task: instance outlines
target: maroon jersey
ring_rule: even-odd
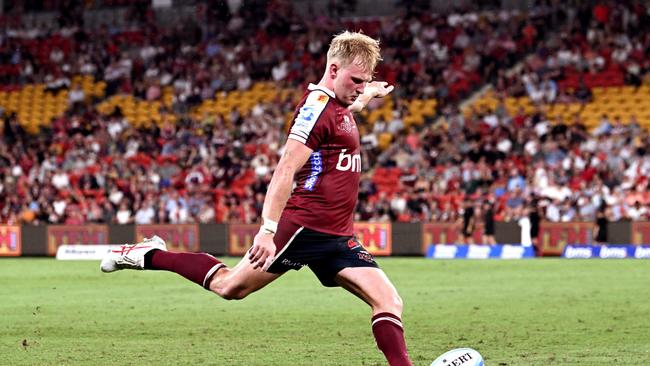
[[[313,151],[308,161],[295,175],[296,186],[283,212],[283,217],[297,224],[313,230],[334,235],[349,236],[353,234],[353,216],[357,200],[361,169],[360,141],[358,129],[350,111],[336,100],[332,91],[320,86],[310,84],[295,113],[288,138],[302,142]]]

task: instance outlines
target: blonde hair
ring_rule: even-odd
[[[373,72],[378,62],[382,60],[380,53],[379,41],[372,38],[360,32],[354,32],[344,31],[333,38],[327,53],[327,63],[329,64],[335,59],[339,60],[344,66],[354,62],[359,64],[367,70]]]

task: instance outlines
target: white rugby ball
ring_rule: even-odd
[[[445,353],[432,362],[430,366],[484,366],[484,362],[482,356],[476,350],[469,348],[457,348],[449,351]]]

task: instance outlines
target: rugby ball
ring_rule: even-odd
[[[482,356],[476,350],[469,348],[457,348],[449,351],[445,353],[432,362],[430,366],[484,366],[484,362]]]

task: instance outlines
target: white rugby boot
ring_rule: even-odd
[[[123,245],[117,250],[113,250],[104,257],[100,265],[100,268],[102,272],[108,273],[123,269],[127,269],[144,270],[144,258],[145,254],[155,249],[167,251],[165,241],[159,237],[154,235],[153,237],[144,239],[140,243]]]

